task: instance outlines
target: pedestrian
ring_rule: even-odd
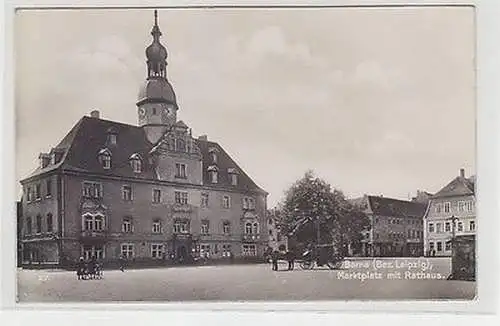
[[[96,279],[97,273],[97,261],[95,256],[92,256],[92,257],[89,263],[90,275],[92,279]]]
[[[276,250],[274,250],[271,255],[272,263],[272,270],[274,271],[278,271],[278,263],[279,255],[280,255],[278,251]]]
[[[82,280],[84,276],[85,268],[85,262],[83,257],[80,257],[78,262],[77,265],[77,276],[78,280]]]
[[[294,261],[295,257],[294,252],[293,252],[289,250],[286,253],[286,259],[288,262],[288,270],[293,270],[294,268]]]
[[[123,255],[120,255],[119,258],[119,267],[122,272],[124,272],[125,264],[125,259]]]

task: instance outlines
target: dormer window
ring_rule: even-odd
[[[217,148],[213,147],[210,147],[209,150],[210,157],[211,159],[211,163],[216,164],[217,162],[217,155],[218,151]]]
[[[110,145],[116,145],[117,143],[117,133],[118,133],[116,128],[114,127],[110,127],[107,131],[107,143]]]
[[[99,151],[99,160],[103,169],[110,169],[111,167],[111,152],[107,149],[103,149]]]
[[[142,160],[140,156],[136,153],[130,157],[130,164],[132,168],[134,173],[141,173],[142,171]]]
[[[238,171],[234,168],[229,168],[228,171],[229,177],[230,175],[231,184],[234,186],[238,185]]]
[[[52,164],[56,164],[60,162],[62,158],[63,154],[63,151],[59,149],[53,149],[53,150],[50,155],[50,160]]]
[[[216,166],[210,166],[208,169],[208,171],[211,183],[218,183],[218,170]]]
[[[113,145],[116,145],[117,141],[117,135],[115,134],[110,134],[109,137],[109,143]]]
[[[176,142],[176,150],[180,152],[185,152],[186,150],[186,144],[184,140],[182,139],[177,139]]]
[[[46,167],[50,164],[51,160],[51,158],[49,154],[47,153],[41,153],[39,156],[40,162],[40,166],[42,169]]]

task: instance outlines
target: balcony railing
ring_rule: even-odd
[[[261,238],[260,234],[243,234],[242,236],[242,240],[245,241],[253,241],[260,240]]]
[[[105,230],[85,230],[81,232],[81,238],[91,238],[96,239],[103,238],[107,236],[107,231]]]
[[[175,212],[181,212],[188,213],[192,212],[193,209],[191,205],[187,204],[184,204],[176,203],[172,205],[172,211]]]

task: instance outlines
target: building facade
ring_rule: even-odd
[[[423,218],[427,204],[414,201],[407,201],[377,196],[372,196],[366,195],[361,198],[353,199],[352,203],[362,208],[369,218],[371,226],[369,230],[363,232],[363,238],[361,242],[361,250],[358,254],[362,256],[389,256],[393,257],[402,256],[421,256],[423,244]]]
[[[16,214],[17,220],[16,227],[17,251],[16,259],[18,267],[22,265],[22,216],[23,218],[22,209],[22,201],[16,201]]]
[[[179,263],[192,261],[197,256],[214,258],[237,257],[261,257],[268,243],[267,194],[237,164],[219,144],[208,140],[207,136],[193,137],[191,129],[183,122],[177,119],[178,104],[174,90],[167,77],[167,51],[160,41],[161,34],[155,10],[155,22],[151,33],[153,40],[146,50],[147,79],[139,92],[137,103],[138,126],[101,119],[98,110],[80,119],[58,145],[49,152],[39,154],[40,166],[29,176],[20,182],[23,188],[22,213],[22,232],[23,262],[63,264],[77,260],[80,256],[87,258],[94,256],[105,262],[116,261],[121,255],[136,262],[171,260]]]
[[[456,236],[475,235],[477,224],[475,210],[475,177],[466,178],[464,169],[460,169],[460,174],[433,196],[432,196],[427,210],[425,214],[425,222],[424,251],[427,256],[452,256],[452,239]]]

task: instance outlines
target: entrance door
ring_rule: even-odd
[[[185,246],[179,246],[177,249],[177,260],[180,262],[185,262],[187,258],[187,250]]]

